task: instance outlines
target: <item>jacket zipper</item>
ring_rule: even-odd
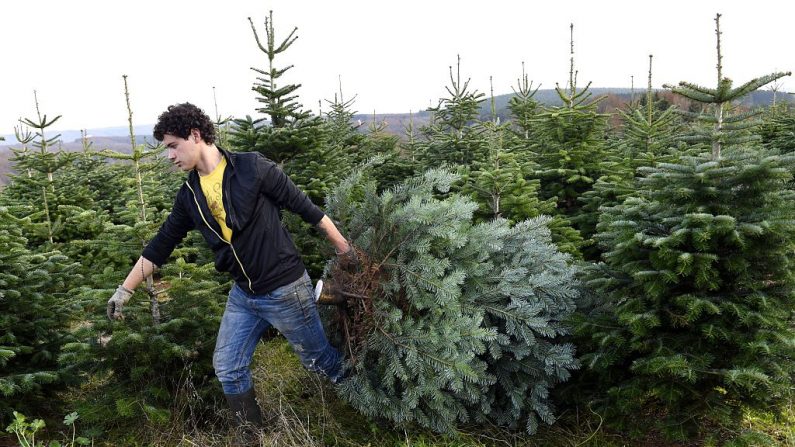
[[[253,294],[254,293],[251,280],[245,271],[244,267],[237,254],[231,241],[227,241],[212,228],[205,218],[203,214],[197,199],[195,192],[188,182],[185,183],[191,191],[193,195],[194,201],[197,207],[199,213],[201,217],[204,222],[213,233],[222,241],[227,243],[230,247],[235,258],[248,282],[249,288]]]

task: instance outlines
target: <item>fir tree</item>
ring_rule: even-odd
[[[22,148],[15,148],[12,161],[19,174],[11,176],[10,182],[4,193],[0,203],[10,206],[9,211],[20,217],[25,216],[30,217],[32,224],[26,227],[28,241],[32,248],[46,242],[50,244],[49,250],[54,244],[85,236],[87,232],[94,235],[98,227],[95,216],[87,211],[93,207],[92,197],[85,183],[81,181],[76,182],[67,174],[76,158],[76,154],[66,153],[60,148],[54,152],[50,148],[59,142],[60,134],[48,138],[46,131],[59,119],[60,115],[52,119],[41,113],[37,94],[34,90],[36,119],[28,118],[20,120],[26,127],[15,127],[15,133]],[[32,145],[36,150],[29,150],[28,144]],[[30,131],[28,127],[34,128],[36,133]]]
[[[377,189],[379,193],[392,188],[414,175],[418,165],[411,157],[411,149],[404,150],[401,146],[400,138],[388,131],[386,121],[377,121],[375,113],[368,124],[358,155],[354,160],[355,166],[360,165],[378,156],[383,161],[373,167],[373,177],[377,179]]]
[[[759,133],[763,145],[772,150],[777,150],[783,153],[790,153],[795,152],[795,114],[790,106],[783,104],[779,104],[771,107],[763,117],[763,122],[759,129]]]
[[[123,75],[125,99],[128,113],[128,118],[131,153],[127,154],[106,150],[101,154],[112,159],[129,161],[132,165],[136,191],[136,199],[127,203],[128,212],[135,212],[135,217],[129,220],[134,224],[131,229],[143,249],[157,227],[151,215],[154,211],[147,202],[148,195],[144,191],[145,183],[152,183],[146,181],[145,177],[146,172],[152,170],[154,166],[148,163],[148,159],[153,158],[159,153],[163,151],[164,147],[159,145],[150,149],[143,145],[136,145],[132,118],[133,114],[131,106],[127,80],[127,75]],[[158,300],[153,293],[153,280],[150,274],[146,279],[146,288],[150,293],[150,301],[154,325],[158,324],[160,316]]]
[[[470,195],[480,205],[477,215],[486,220],[504,217],[513,223],[543,214],[551,214],[554,210],[555,204],[550,201],[542,202],[538,199],[537,194],[540,182],[536,180],[527,180],[525,176],[530,167],[520,163],[518,154],[511,151],[511,146],[518,147],[506,141],[513,137],[509,131],[509,125],[501,124],[497,116],[492,85],[491,96],[491,121],[476,123],[482,129],[476,133],[484,138],[487,154],[483,159],[474,160],[463,181],[463,192]]]
[[[95,150],[85,130],[82,130],[82,151],[72,164],[64,169],[64,182],[83,185],[88,190],[94,210],[106,212],[115,223],[121,223],[119,216],[122,211],[125,200],[123,199],[126,188],[124,184],[124,179],[127,175],[123,165],[107,163],[105,157]]]
[[[465,197],[454,193],[441,200],[435,195],[447,193],[457,177],[446,170],[431,170],[378,195],[376,182],[359,173],[343,182],[328,199],[327,211],[339,219],[359,252],[362,269],[352,273],[335,264],[331,264],[329,286],[331,294],[349,303],[340,312],[335,333],[342,337],[342,347],[350,356],[353,372],[339,391],[356,408],[367,415],[387,418],[400,425],[415,422],[438,431],[450,431],[465,421],[490,421],[512,426],[523,425],[529,433],[535,431],[539,419],[551,424],[554,419],[547,392],[554,384],[566,379],[576,365],[572,346],[561,342],[557,337],[567,332],[560,322],[573,310],[572,268],[551,243],[545,219],[525,220],[512,227],[504,218],[476,224],[472,215],[479,206]]]
[[[529,81],[528,76],[525,72],[525,66],[523,61],[522,66],[522,75],[517,81],[517,87],[513,89],[514,94],[509,100],[508,107],[512,116],[512,128],[518,137],[524,141],[529,142],[533,141],[535,137],[534,130],[536,123],[537,115],[541,112],[540,105],[534,98],[535,95],[540,88],[540,84],[533,90],[533,82]]]
[[[315,203],[321,205],[325,197],[340,180],[349,173],[353,163],[362,156],[360,147],[365,137],[357,130],[358,126],[353,123],[355,95],[347,101],[343,95],[341,80],[340,81],[339,92],[335,94],[333,101],[325,100],[330,106],[330,111],[326,114],[320,127],[319,144],[305,147],[284,167],[293,182]],[[328,245],[323,235],[292,213],[283,213],[282,220],[292,235],[297,247],[302,254],[302,259],[311,277],[319,277],[322,273],[324,265],[329,255],[326,251]]]
[[[25,412],[39,412],[48,407],[52,409],[53,394],[65,384],[72,381],[73,377],[69,369],[59,368],[57,360],[64,345],[72,340],[69,330],[75,313],[75,304],[69,291],[81,277],[77,273],[77,265],[57,251],[44,251],[37,253],[28,249],[22,230],[31,223],[11,215],[5,207],[0,207],[0,396],[0,421],[6,421],[13,409]]]
[[[429,125],[423,128],[427,141],[420,154],[420,161],[426,166],[456,165],[467,166],[475,160],[481,159],[485,152],[483,141],[479,136],[476,129],[471,124],[477,119],[481,103],[485,94],[469,89],[469,79],[462,83],[460,72],[460,55],[458,59],[455,77],[450,66],[450,86],[446,87],[449,97],[440,99],[438,105],[428,110],[434,115]]]
[[[232,125],[228,137],[229,149],[237,151],[252,151],[256,149],[258,143],[260,127],[265,126],[266,117],[255,119],[251,115],[246,115],[245,118],[241,118],[233,119]]]
[[[541,181],[541,199],[555,198],[560,212],[572,218],[580,213],[579,197],[590,189],[601,173],[598,162],[605,156],[604,133],[606,126],[606,116],[597,112],[597,105],[604,97],[593,98],[589,91],[590,83],[581,89],[577,88],[577,72],[574,68],[574,56],[573,25],[571,25],[572,36],[569,80],[565,89],[556,84],[556,92],[563,103],[561,107],[548,108],[537,116],[535,129],[536,143],[534,147],[539,156],[540,169],[536,174]]]
[[[642,168],[638,195],[604,211],[597,237],[606,250],[603,264],[592,269],[588,285],[599,295],[594,310],[580,321],[579,332],[586,336],[584,362],[597,374],[599,389],[606,389],[607,405],[602,408],[617,420],[648,430],[648,421],[638,421],[641,414],[653,415],[655,427],[680,440],[715,421],[733,427],[739,422],[743,408],[774,410],[791,389],[795,349],[792,345],[795,278],[792,273],[795,208],[788,185],[794,160],[767,151],[748,137],[748,114],[725,114],[728,103],[786,74],[776,73],[751,80],[736,89],[722,74],[719,14],[716,19],[718,82],[715,89],[682,82],[673,91],[713,108],[696,118],[712,125],[710,132],[691,135],[688,141],[708,143],[709,153],[682,156],[680,161]]]
[[[274,65],[276,57],[287,50],[295,41],[297,28],[293,29],[284,40],[277,44],[271,10],[265,21],[265,42],[261,40],[253,21],[248,18],[258,47],[266,56],[268,60],[267,68],[251,68],[259,75],[252,89],[257,93],[257,101],[263,105],[256,111],[266,115],[269,121],[268,125],[260,125],[263,121],[249,118],[242,120],[234,120],[236,128],[232,131],[233,139],[239,150],[258,151],[278,164],[283,165],[309,148],[319,146],[321,120],[307,111],[303,111],[296,92],[301,84],[281,84],[281,77],[294,66],[279,68]],[[255,139],[250,138],[251,131],[257,135]],[[242,142],[250,145],[243,146]]]
[[[358,125],[354,125],[352,118],[355,113],[353,107],[355,96],[346,100],[343,95],[342,87],[340,82],[339,93],[335,93],[333,101],[326,100],[330,106],[330,110],[319,127],[318,144],[304,147],[302,151],[296,155],[286,167],[286,171],[294,182],[317,204],[322,204],[324,198],[340,179],[350,172],[350,168],[357,160],[362,158],[360,146],[365,136],[357,131]]]
[[[29,118],[22,119],[22,123],[36,129],[35,135],[28,130],[20,130],[15,127],[15,133],[23,147],[20,151],[12,149],[14,156],[11,160],[19,172],[24,171],[28,176],[11,177],[11,183],[4,195],[8,204],[9,200],[18,205],[29,205],[32,221],[42,223],[37,235],[51,244],[54,242],[55,225],[53,201],[54,188],[53,183],[53,173],[70,162],[69,156],[63,152],[57,153],[50,152],[48,148],[58,140],[60,134],[50,138],[45,137],[45,130],[60,119],[60,115],[50,120],[40,112],[37,94],[34,90],[34,100],[38,120],[34,121]],[[30,151],[27,146],[30,142],[37,148],[37,152]]]
[[[644,99],[637,104],[631,104],[628,110],[617,110],[622,120],[622,134],[608,144],[605,158],[599,162],[602,174],[594,184],[591,190],[584,193],[579,199],[582,204],[581,213],[575,220],[584,237],[590,239],[595,235],[601,207],[609,207],[619,204],[635,193],[637,170],[644,166],[653,166],[660,162],[676,160],[676,135],[680,132],[678,116],[674,107],[662,108],[659,100],[655,101],[652,85],[652,64],[653,56],[649,55],[648,83]],[[598,259],[601,253],[599,246],[591,245],[583,249],[586,259]]]
[[[339,92],[334,94],[334,101],[325,100],[331,108],[325,118],[325,139],[329,145],[340,148],[348,146],[358,146],[363,138],[362,134],[358,131],[361,126],[361,122],[354,123],[353,117],[357,112],[353,108],[356,99],[356,95],[346,100],[343,94],[341,78],[339,81]]]
[[[215,88],[213,85],[213,95],[215,111],[215,118],[214,125],[216,133],[218,146],[219,146],[225,149],[229,149],[229,141],[230,127],[233,119],[231,116],[223,117],[219,114]]]
[[[194,255],[194,248],[175,249],[176,261],[165,266],[160,273],[161,277],[151,292],[136,292],[125,312],[126,317],[123,323],[110,322],[100,316],[104,311],[104,303],[112,289],[84,288],[80,295],[97,304],[86,306],[86,311],[98,317],[77,332],[83,342],[69,344],[60,359],[61,363],[88,374],[102,376],[112,372],[113,380],[96,391],[90,398],[79,400],[73,404],[85,422],[98,429],[108,429],[118,424],[128,424],[143,416],[154,424],[161,425],[170,421],[174,408],[186,408],[191,416],[190,423],[212,420],[221,398],[221,391],[215,379],[212,362],[216,334],[230,282],[216,271],[212,263],[198,264],[185,262],[184,257]],[[154,294],[159,301],[159,324],[153,324],[148,297]]]
[[[409,114],[409,120],[407,124],[403,124],[403,130],[404,142],[402,145],[402,151],[409,160],[414,164],[417,160],[417,156],[420,148],[419,135],[418,130],[414,123],[414,113],[410,109]]]
[[[538,120],[542,111],[538,103],[533,98],[539,87],[533,88],[533,83],[529,80],[522,63],[522,74],[513,90],[515,94],[510,98],[508,106],[511,114],[511,120],[502,134],[508,152],[521,171],[521,177],[516,177],[516,184],[521,189],[514,197],[523,202],[534,202],[526,208],[525,214],[517,215],[511,218],[516,221],[544,214],[551,216],[548,225],[552,233],[552,238],[559,250],[578,258],[582,256],[580,252],[584,244],[582,236],[572,225],[568,218],[556,210],[557,204],[555,198],[539,199],[540,181],[536,176],[541,168],[538,162],[539,158],[536,145]]]

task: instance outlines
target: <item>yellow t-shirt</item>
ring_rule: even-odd
[[[200,184],[208,205],[214,218],[219,224],[222,231],[222,236],[227,242],[231,241],[232,231],[225,223],[226,215],[222,199],[223,195],[222,186],[223,175],[227,164],[226,158],[222,156],[220,163],[215,168],[211,173],[205,176],[200,176]]]

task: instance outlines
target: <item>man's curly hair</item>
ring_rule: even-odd
[[[209,117],[201,109],[194,105],[188,102],[169,106],[158,118],[158,121],[154,128],[153,133],[154,137],[159,141],[163,141],[165,133],[182,138],[187,139],[190,134],[192,129],[198,129],[203,140],[208,144],[213,144],[215,141],[215,131],[213,123]]]

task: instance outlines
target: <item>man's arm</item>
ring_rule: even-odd
[[[133,290],[149,276],[153,273],[155,265],[152,262],[141,256],[130,271],[122,285],[125,288],[129,290]]]
[[[313,204],[306,194],[297,187],[281,168],[271,161],[260,155],[257,159],[257,164],[258,174],[260,178],[260,192],[271,200],[280,208],[286,209],[299,216],[306,222],[317,227],[324,215],[323,211]]]
[[[352,254],[351,247],[347,240],[343,237],[330,218],[323,213],[292,181],[277,165],[261,156],[258,160],[259,175],[262,177],[261,192],[272,199],[281,207],[286,208],[292,212],[297,214],[306,222],[314,226],[325,235],[335,248],[337,255]]]
[[[338,230],[333,222],[329,217],[324,215],[320,222],[315,226],[319,231],[325,235],[335,248],[337,257],[336,262],[340,269],[349,273],[355,273],[359,270],[360,262],[357,253],[353,247],[342,235]]]
[[[112,297],[108,300],[107,309],[108,319],[123,319],[122,309],[133,294],[135,288],[149,276],[153,273],[155,265],[162,265],[179,242],[186,236],[187,232],[193,228],[193,223],[180,201],[178,195],[171,212],[166,220],[161,226],[157,234],[144,249],[142,254],[130,271],[122,284],[117,288]]]
[[[324,215],[316,227],[319,231],[325,235],[335,248],[337,255],[346,253],[352,248],[348,242],[342,235],[328,216]]]

